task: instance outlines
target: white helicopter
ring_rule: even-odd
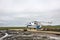
[[[27,28],[32,27],[33,28],[40,29],[41,28],[43,24],[41,23],[46,23],[51,24],[53,22],[49,22],[39,21],[32,21],[34,22],[30,22],[27,24]]]

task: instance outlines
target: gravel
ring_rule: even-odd
[[[7,36],[7,37],[3,38],[3,40],[60,40],[60,36],[57,35],[54,35],[54,34],[46,34],[46,33],[34,33],[34,32],[29,32],[29,31],[23,32],[23,31],[13,31],[13,33],[11,33],[11,30],[9,35],[12,35],[12,36]],[[4,36],[3,34],[2,36]],[[14,32],[16,32],[14,33]],[[9,32],[9,31],[8,31]],[[1,35],[0,36],[1,36]],[[1,37],[0,38],[1,38]]]

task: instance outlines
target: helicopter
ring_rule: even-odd
[[[27,28],[32,27],[32,28],[36,28],[38,30],[39,28],[40,30],[43,25],[42,23],[45,23],[52,24],[52,22],[48,22],[42,21],[32,21],[34,22],[30,22],[27,24]]]

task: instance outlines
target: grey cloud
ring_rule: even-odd
[[[47,22],[49,18],[49,20],[53,19],[53,24],[60,24],[60,20],[59,22],[60,18],[60,0],[0,0],[0,26],[5,25],[3,26],[12,25],[10,26],[19,25],[26,25],[24,24],[30,21],[39,20],[39,21],[41,20],[45,21],[44,20],[46,21],[47,19]],[[11,19],[12,19],[12,20],[11,21]]]

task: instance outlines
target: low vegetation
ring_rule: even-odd
[[[59,28],[60,30],[60,25],[55,25],[57,26],[44,26],[41,28]]]
[[[0,27],[0,30],[4,30],[11,29],[23,29],[27,27]]]
[[[56,31],[60,32],[60,26],[44,26],[42,27],[43,31]]]
[[[26,27],[0,27],[0,30],[4,30],[11,29],[26,29]],[[60,29],[60,25],[56,26],[42,26],[42,28],[54,29]]]

